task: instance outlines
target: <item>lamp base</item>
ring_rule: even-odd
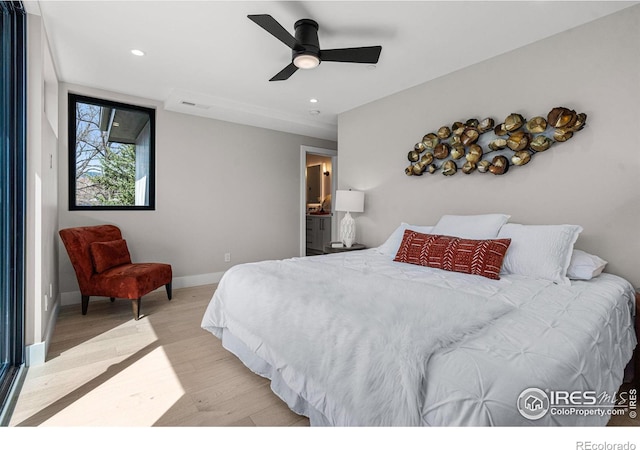
[[[355,221],[348,211],[340,223],[340,238],[346,248],[351,248],[355,241],[356,233],[356,226]]]

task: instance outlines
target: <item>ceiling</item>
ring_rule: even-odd
[[[28,12],[41,14],[51,44],[54,62],[60,81],[161,101],[168,110],[333,140],[337,140],[337,115],[362,105],[634,5],[639,2],[592,1],[339,1],[78,1],[26,1]],[[293,35],[293,22],[304,17],[318,21],[320,46],[324,49],[379,45],[383,48],[378,65],[325,62],[315,69],[297,71],[288,81],[268,82],[270,78],[291,62],[291,50],[246,17],[250,14],[270,14]],[[130,51],[135,48],[145,51],[145,56],[133,56]]]

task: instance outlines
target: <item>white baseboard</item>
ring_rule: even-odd
[[[175,289],[205,285],[219,283],[224,273],[225,272],[214,272],[216,273],[211,273],[178,277],[174,277],[172,284],[172,288]]]
[[[49,316],[49,322],[46,327],[47,331],[46,335],[43,341],[25,347],[25,362],[28,367],[44,364],[49,345],[51,341],[57,320],[59,310],[60,306],[60,302],[54,302],[53,306],[53,310]]]
[[[26,346],[26,364],[28,367],[37,366],[43,364],[45,361],[49,339],[45,340],[45,341]]]
[[[218,283],[225,272],[216,272],[214,273],[201,274],[179,277],[174,277],[172,283],[172,288],[177,289],[212,284]],[[60,296],[62,306],[81,304],[81,295],[80,291],[72,291],[70,292],[63,292]],[[157,290],[164,290],[163,286]]]

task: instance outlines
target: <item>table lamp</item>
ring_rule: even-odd
[[[335,211],[347,212],[340,223],[340,239],[347,248],[351,248],[356,239],[356,226],[354,218],[349,214],[352,212],[364,212],[364,192],[348,190],[336,190]]]

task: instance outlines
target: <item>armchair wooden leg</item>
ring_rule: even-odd
[[[168,298],[170,301],[172,298],[172,283],[171,281],[165,285],[166,290]]]
[[[134,318],[136,321],[139,320],[139,314],[141,302],[141,298],[136,298],[138,299],[132,299],[132,306]]]
[[[87,313],[89,298],[90,297],[86,295],[82,295],[82,315],[86,315]]]

